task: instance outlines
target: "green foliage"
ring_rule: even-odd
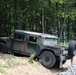
[[[8,1],[0,0],[0,20],[1,18],[0,25],[0,35],[3,36],[1,35],[6,36],[8,36],[12,34],[14,30],[14,28],[19,29],[34,31],[39,32],[43,32],[42,29],[42,8],[44,8],[44,27],[45,33],[54,34],[58,36],[59,36],[61,29],[62,31],[62,35],[61,33],[62,37],[60,38],[66,37],[66,39],[70,40],[71,37],[73,40],[76,36],[75,34],[76,30],[75,32],[76,26],[76,21],[75,23],[76,19],[76,0],[18,0],[19,1],[16,3],[17,7],[16,12],[15,9],[15,2],[13,1],[18,1],[16,0],[10,0]],[[66,35],[63,35],[63,33],[66,34],[68,33],[70,36]],[[64,22],[64,18],[66,18],[66,20],[64,24]],[[65,29],[63,26],[63,28],[61,27],[65,24]],[[14,25],[15,21],[17,25],[14,26]],[[72,30],[71,27],[71,26],[73,26]],[[15,13],[17,14],[15,17]],[[16,16],[16,21],[15,19]],[[73,33],[73,38],[72,36]],[[69,38],[67,38],[68,36]],[[62,30],[63,29],[65,30]]]
[[[70,44],[66,41],[62,42],[60,42],[59,45],[62,46],[68,46]]]
[[[34,54],[31,54],[29,58],[29,62],[32,63],[34,62],[34,58],[36,53],[32,53]]]
[[[12,58],[13,59],[6,58],[8,59],[3,60],[3,58],[0,63],[0,73],[5,74],[3,75],[8,75],[6,71],[7,68],[9,67],[13,67],[19,65],[19,62]]]
[[[0,62],[0,73],[5,73],[5,69],[6,65],[5,64]]]
[[[12,67],[20,64],[19,63],[19,62],[13,59],[7,59],[7,61],[8,67]]]

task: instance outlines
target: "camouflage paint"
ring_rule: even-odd
[[[13,50],[20,52],[25,53],[27,49],[27,45],[26,42],[22,42],[18,41],[20,42],[16,41],[15,40]]]
[[[5,42],[7,48],[8,50],[11,46],[11,41],[10,37],[1,37],[0,40],[0,42]]]
[[[28,48],[26,51],[28,53],[33,54],[31,53],[36,53],[37,51],[37,44],[29,43],[27,44]]]
[[[38,51],[37,46],[38,45],[30,43],[22,42],[18,41],[20,42],[16,41],[15,40],[13,50],[17,52],[20,52],[24,54],[29,53],[29,54],[34,53],[36,53]]]
[[[12,43],[12,40],[10,39],[10,37],[2,37],[2,39],[6,42],[6,45],[8,49],[11,47],[11,48],[14,48],[12,49],[14,52],[21,53],[21,54],[26,54],[29,53],[32,54],[32,53],[36,53],[37,54],[37,53],[40,53],[41,51],[45,49],[48,49],[48,48],[43,45],[43,41],[45,37],[49,38],[50,37],[51,38],[52,37],[52,38],[56,38],[57,39],[57,37],[51,35],[41,34],[42,33],[26,32],[26,31],[16,31],[16,33],[20,34],[19,33],[22,35],[22,34],[26,36],[23,40],[22,38],[19,38],[18,39],[17,38],[15,39],[15,38],[13,38],[14,40],[13,43]],[[30,41],[28,41],[29,36],[34,36],[37,37],[37,42],[30,42]],[[49,48],[49,51],[51,48]],[[56,49],[55,50],[57,51]],[[12,44],[14,44],[12,45]]]
[[[11,41],[6,43],[7,48],[8,50],[11,46]]]

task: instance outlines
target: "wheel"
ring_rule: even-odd
[[[53,53],[49,51],[45,51],[41,53],[40,57],[42,65],[46,67],[46,68],[50,68],[53,67],[56,61],[55,55]]]
[[[69,58],[68,56],[69,59],[73,58],[74,54],[75,56],[76,48],[76,41],[72,40],[71,40],[69,44],[68,50],[68,54]]]
[[[6,45],[4,43],[0,43],[0,52],[5,53],[7,53]]]

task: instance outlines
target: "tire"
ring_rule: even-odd
[[[42,52],[40,56],[41,62],[42,65],[47,68],[52,68],[55,64],[56,60],[55,56],[52,52],[48,51],[43,51],[45,52]]]
[[[0,52],[3,53],[7,53],[6,45],[4,43],[0,43]]]
[[[72,40],[71,40],[69,44],[68,51],[68,57],[69,59],[73,58],[74,54],[75,56],[76,48],[76,41]]]

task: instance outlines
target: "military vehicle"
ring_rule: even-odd
[[[69,45],[68,47],[64,46],[59,46],[58,43],[58,39],[59,41],[58,37],[57,37],[53,35],[41,33],[34,32],[22,30],[15,30],[14,33],[13,37],[0,37],[0,52],[5,53],[11,53],[9,52],[13,53],[17,53],[26,55],[30,56],[31,54],[35,53],[35,57],[39,58],[41,61],[42,65],[46,67],[46,68],[50,68],[57,64],[58,64],[61,69],[62,67],[62,66],[66,61],[66,60],[70,59],[72,60],[76,53],[76,42],[74,40],[70,41]]]

